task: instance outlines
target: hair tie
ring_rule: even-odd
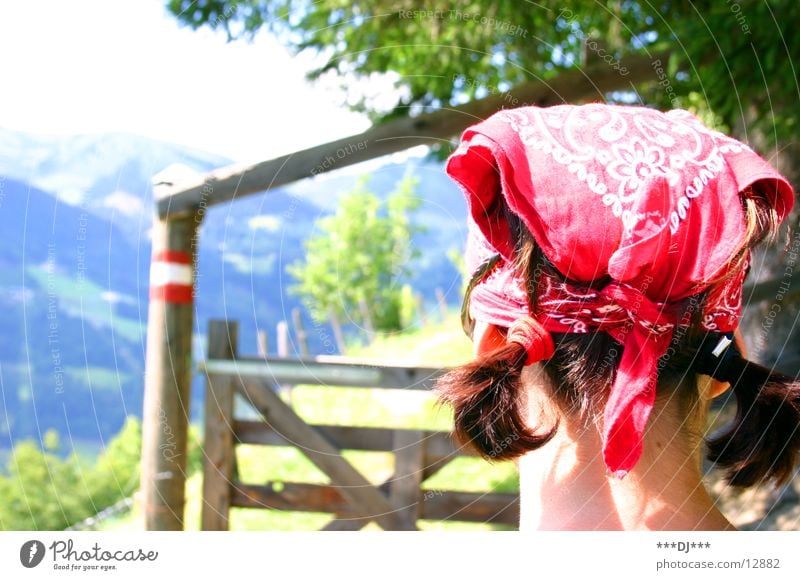
[[[538,321],[530,317],[524,317],[518,319],[509,327],[506,339],[508,343],[515,342],[523,346],[527,354],[525,362],[525,366],[533,364],[542,360],[546,360],[552,357],[554,353],[554,344],[550,332],[543,327]]]
[[[730,382],[735,370],[732,365],[735,361],[743,359],[733,339],[733,333],[721,333],[711,332],[705,337],[699,349],[693,362],[693,368],[695,372],[709,376],[721,382]]]

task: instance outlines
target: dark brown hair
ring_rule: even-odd
[[[782,484],[792,476],[800,446],[800,382],[744,359],[737,359],[726,373],[738,406],[735,418],[725,430],[708,441],[708,458],[721,468],[732,485],[750,486],[768,479]],[[523,407],[525,403],[521,380],[526,354],[521,344],[510,343],[479,356],[475,361],[450,371],[438,381],[437,388],[441,402],[451,405],[454,411],[454,433],[461,442],[471,444],[487,459],[511,459],[543,446],[555,435],[558,424],[531,426]],[[553,388],[552,397],[564,412],[591,422],[601,415],[621,357],[622,347],[603,331],[586,334],[554,334],[555,354],[542,364]],[[684,380],[695,375],[692,366],[703,342],[709,335],[699,327],[703,294],[685,300],[685,332],[675,331],[669,350],[658,362],[658,395],[677,394],[683,402],[694,402],[698,396],[696,380]],[[528,284],[529,311],[536,313],[536,277],[544,271],[553,276],[562,276],[545,258],[520,220],[505,208],[504,212],[516,239],[516,266]],[[747,189],[741,196],[748,227],[747,242],[732,256],[732,261],[741,260],[746,251],[762,241],[776,237],[779,223],[775,210],[759,190]],[[606,279],[592,284],[598,288],[607,283]]]

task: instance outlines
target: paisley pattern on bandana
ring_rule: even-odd
[[[581,107],[569,106],[501,112],[497,117],[508,123],[520,136],[521,141],[531,150],[540,151],[562,165],[601,197],[604,204],[611,207],[613,215],[621,218],[629,230],[643,219],[660,221],[669,220],[670,230],[675,233],[693,199],[702,194],[706,185],[726,167],[721,153],[739,153],[746,150],[751,152],[747,146],[718,132],[709,129],[687,111],[675,110],[664,113],[643,108],[633,117],[623,114],[626,108],[591,104]],[[665,178],[671,188],[680,188],[683,192],[675,209],[667,216],[648,216],[636,212],[636,203],[648,182],[657,178]],[[586,141],[586,131],[597,126],[597,140]],[[693,177],[683,182],[683,174]]]

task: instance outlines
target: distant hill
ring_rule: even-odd
[[[126,414],[141,414],[150,252],[149,234],[153,218],[151,176],[175,162],[201,172],[231,163],[225,158],[133,135],[114,134],[67,137],[44,137],[0,129],[0,297],[5,311],[0,326],[0,450],[22,436],[39,437],[47,428],[56,427],[66,441],[96,443],[117,432]],[[291,186],[211,208],[201,226],[196,313],[196,343],[199,347],[210,317],[240,320],[243,349],[254,351],[256,330],[263,329],[272,335],[277,322],[288,317],[297,300],[287,291],[292,282],[285,273],[286,265],[303,258],[303,242],[313,230],[315,220],[334,211],[339,197],[354,187],[360,171],[370,174],[370,187],[381,196],[387,195],[408,170],[421,180],[417,190],[424,200],[416,219],[427,229],[414,240],[424,254],[410,282],[433,307],[435,288],[442,288],[451,304],[458,302],[461,279],[445,253],[464,244],[464,199],[438,165],[414,157],[405,163],[375,162],[299,182]],[[199,379],[193,394],[193,416],[201,410]],[[320,335],[312,330],[309,334],[312,349],[319,348]]]

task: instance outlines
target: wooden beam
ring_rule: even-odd
[[[296,307],[291,312],[297,345],[301,357],[306,357],[310,356],[310,352],[308,346],[307,334],[302,321],[302,313],[301,309]]]
[[[265,485],[256,485],[237,482],[231,487],[231,503],[233,507],[256,508],[266,508],[287,511],[305,511],[329,513],[350,512],[350,505],[348,501],[336,486],[304,483],[269,483]]]
[[[658,80],[652,62],[667,60],[668,54],[660,53],[652,55],[632,55],[623,62],[629,73],[625,76],[602,62],[587,67],[568,70],[549,80],[536,79],[512,89],[507,93],[497,94],[456,107],[444,108],[434,112],[401,119],[372,127],[365,132],[259,163],[234,165],[215,170],[198,179],[176,182],[165,180],[161,183],[164,192],[156,195],[159,215],[178,215],[197,210],[204,211],[210,206],[282,186],[322,173],[418,146],[438,144],[458,134],[467,127],[510,105],[535,104],[542,105],[603,99],[606,92],[618,90],[632,90],[641,82]],[[509,93],[516,101],[508,102]]]
[[[234,385],[231,377],[217,375],[208,377],[205,398],[205,430],[203,448],[203,477],[202,530],[220,531],[228,530],[231,488],[234,472],[235,449],[234,444]],[[234,359],[238,349],[238,324],[234,322],[211,320],[208,329],[208,356],[221,359]]]
[[[316,429],[337,448],[344,449],[381,452],[393,452],[397,447],[393,439],[395,432],[417,432],[417,430],[411,430],[377,427],[363,427],[332,425],[316,425],[311,425]],[[233,424],[235,438],[238,444],[247,444],[286,446],[294,444],[277,433],[270,425],[260,421],[236,420]],[[456,447],[450,433],[437,431],[419,431],[421,438],[425,442],[426,454],[426,463],[435,463],[444,459],[464,455],[477,456],[477,452],[468,447]]]
[[[390,493],[389,498],[400,517],[404,519],[409,529],[415,528],[420,509],[420,487],[426,462],[425,453],[426,440],[422,431],[414,430],[399,429],[394,432],[393,441],[395,460],[395,468],[394,473],[390,480]]]
[[[346,515],[341,514],[337,514],[334,519],[333,519],[320,529],[320,531],[357,531],[363,528],[368,522],[365,520],[359,518],[353,519],[348,519]]]
[[[502,524],[519,527],[519,495],[508,493],[476,493],[430,490],[422,490],[421,519],[450,520]]]
[[[200,365],[200,370],[209,374],[227,374],[236,375],[246,382],[259,384],[264,380],[276,383],[377,388],[395,388],[417,390],[430,390],[438,377],[447,371],[437,367],[395,367],[376,364],[341,362],[322,362],[322,357],[307,359],[282,359],[270,357],[266,359],[241,358],[237,361],[215,360],[208,360]]]
[[[185,495],[187,432],[192,371],[192,342],[194,305],[191,298],[196,260],[196,236],[199,219],[191,214],[176,219],[162,219],[154,221],[152,241],[151,288],[148,317],[144,396],[141,474],[142,504],[145,530],[182,530]]]
[[[341,455],[339,450],[318,431],[306,423],[266,385],[258,385],[242,381],[237,386],[245,398],[277,432],[291,441],[321,470],[330,478],[332,482],[351,503],[351,510],[359,516],[376,520],[385,530],[399,530],[408,529],[403,519],[399,517],[384,494],[377,489]]]
[[[285,511],[305,511],[337,514],[341,518],[358,518],[352,511],[352,507],[337,486],[290,482],[277,484],[257,485],[236,482],[232,487],[231,503],[233,507],[275,509]],[[517,527],[519,519],[519,495],[511,493],[487,493],[421,490],[420,518],[425,519],[503,524]],[[356,529],[355,523],[334,525],[326,529]]]

